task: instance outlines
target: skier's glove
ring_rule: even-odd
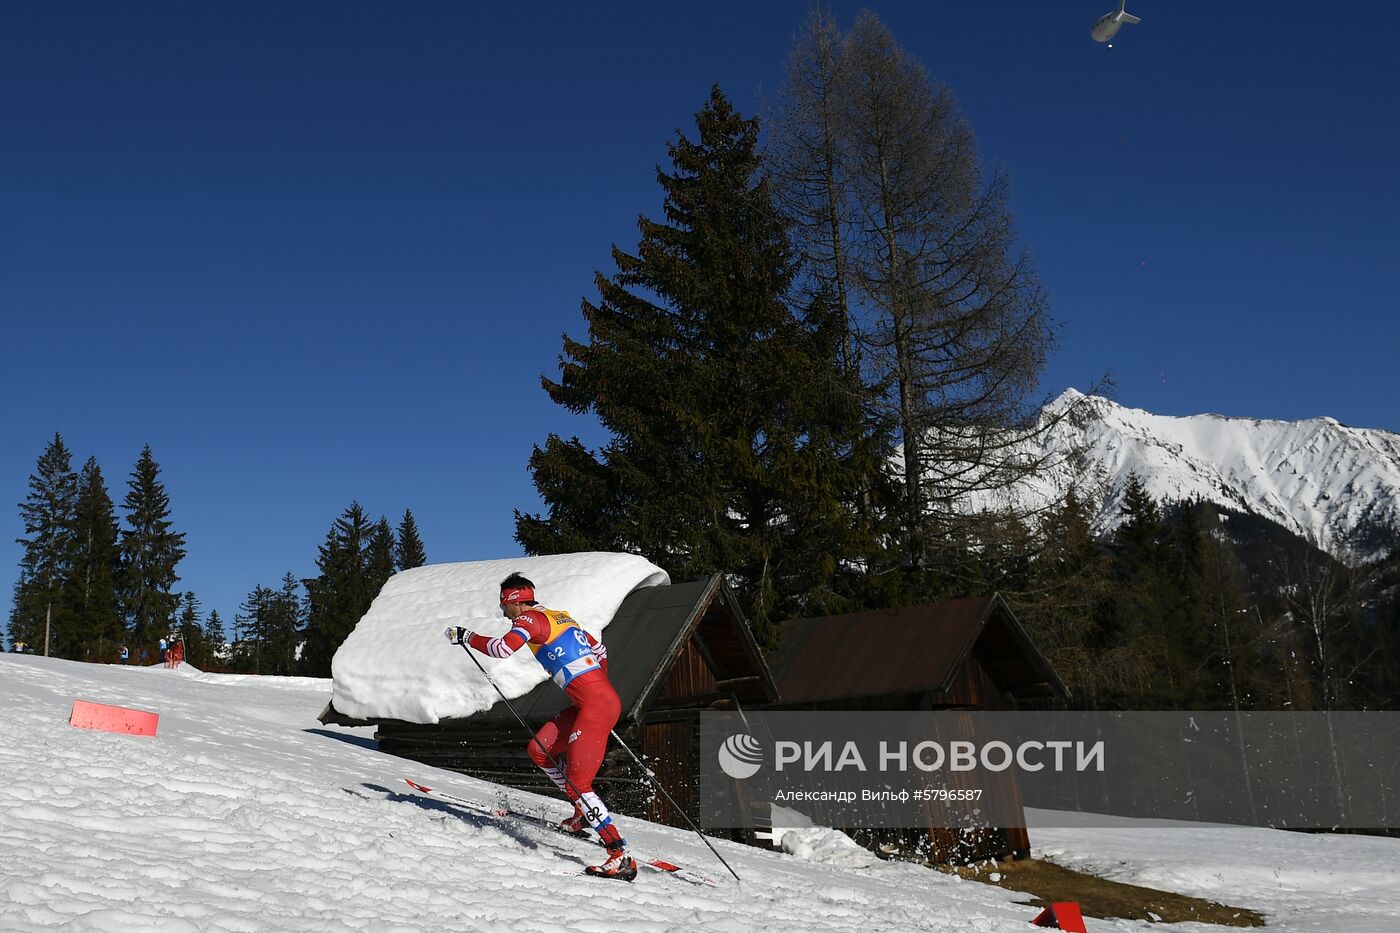
[[[462,645],[467,644],[470,637],[473,633],[471,631],[459,626],[450,626],[445,629],[444,634],[450,643],[456,645]]]

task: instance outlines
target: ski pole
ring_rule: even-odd
[[[609,730],[612,737],[624,748],[673,808],[677,812],[683,817],[690,827],[699,837],[736,880],[741,883],[741,879],[730,865],[718,852],[685,811],[670,795],[654,774],[618,735],[615,730]]]

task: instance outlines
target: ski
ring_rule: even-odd
[[[405,777],[405,781],[411,789],[425,796],[445,801],[497,819],[511,819],[600,846],[601,842],[595,835],[585,830],[572,832],[539,814],[534,814],[510,807],[508,800],[502,799],[494,807],[427,786]],[[646,857],[629,850],[628,854],[640,865],[694,884],[716,886],[714,879],[689,870],[666,860]]]

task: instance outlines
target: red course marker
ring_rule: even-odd
[[[75,700],[70,717],[70,726],[124,734],[155,736],[160,715],[152,712]]]
[[[1053,928],[1076,933],[1087,933],[1078,903],[1074,902],[1055,902],[1048,907],[1036,918],[1031,922],[1034,926]]]

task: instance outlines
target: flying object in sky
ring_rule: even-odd
[[[1091,34],[1094,40],[1101,43],[1107,43],[1111,41],[1124,23],[1135,24],[1140,22],[1140,18],[1125,11],[1126,0],[1120,0],[1120,7],[1118,11],[1109,12],[1098,19],[1091,29]]]

